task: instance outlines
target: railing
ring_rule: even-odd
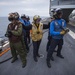
[[[52,0],[51,2],[51,6],[60,5],[75,5],[75,0]]]

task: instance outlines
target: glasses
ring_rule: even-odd
[[[37,22],[40,22],[41,18],[39,18],[35,21]]]

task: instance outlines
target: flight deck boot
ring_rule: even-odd
[[[48,62],[47,58],[46,61],[48,68],[51,68],[51,64],[49,60]]]
[[[16,58],[13,58],[11,62],[12,63],[13,63],[17,60],[18,60],[17,56]]]

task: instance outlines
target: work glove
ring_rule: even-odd
[[[8,33],[11,34],[12,34],[11,30],[8,30]]]
[[[11,37],[12,35],[11,29],[10,31],[9,29],[5,35],[5,37]]]
[[[59,33],[62,35],[66,34],[67,33],[63,30]]]

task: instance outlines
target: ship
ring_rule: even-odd
[[[69,21],[69,16],[75,8],[75,0],[50,0],[50,3],[49,14],[51,14],[51,11],[52,9],[61,8],[63,12],[63,19],[66,19],[64,20]]]

